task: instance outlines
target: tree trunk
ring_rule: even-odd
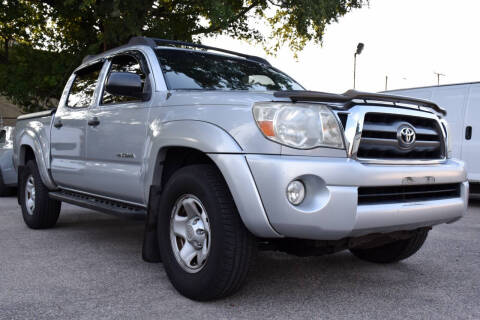
[[[8,39],[5,39],[5,60],[7,64],[9,60],[9,43],[10,39],[6,38]]]
[[[9,57],[9,43],[10,39],[9,38],[5,38],[4,43],[5,48],[4,49],[4,55],[2,61],[0,61],[0,63],[8,63]]]

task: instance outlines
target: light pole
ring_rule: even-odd
[[[360,42],[361,43],[358,43],[356,51],[354,55],[354,63],[353,86],[354,90],[356,87],[356,61],[357,55],[361,54],[364,48],[364,44]]]
[[[440,84],[440,76],[445,76],[447,75],[438,72],[434,72],[434,73],[437,77],[437,86],[441,85]]]

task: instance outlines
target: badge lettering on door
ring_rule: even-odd
[[[402,179],[402,184],[406,185],[413,184],[431,184],[435,183],[435,177],[431,176],[426,176],[422,177],[406,177]]]
[[[135,155],[132,153],[120,153],[116,155],[118,156],[116,157],[123,158],[135,158]]]

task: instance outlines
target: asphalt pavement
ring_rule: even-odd
[[[168,280],[162,264],[145,263],[141,258],[143,223],[114,217],[64,204],[57,227],[49,230],[30,230],[24,225],[16,198],[0,198],[0,319],[324,319],[480,319],[480,203],[471,203],[467,216],[455,223],[434,228],[422,249],[414,256],[400,263],[389,265],[378,265],[360,261],[347,252],[321,257],[300,258],[277,252],[260,252],[246,284],[240,292],[227,299],[206,303],[200,303],[189,300],[177,293]]]

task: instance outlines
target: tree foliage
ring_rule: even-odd
[[[163,0],[2,0],[0,11],[0,37],[3,49],[0,67],[0,93],[21,104],[28,111],[51,107],[53,97],[58,97],[69,74],[85,54],[97,53],[125,43],[130,37],[142,35],[178,40],[199,41],[204,37],[225,35],[254,42],[263,46],[267,52],[274,53],[283,46],[288,46],[295,52],[299,51],[310,41],[321,43],[326,26],[351,10],[366,5],[369,0]]]

